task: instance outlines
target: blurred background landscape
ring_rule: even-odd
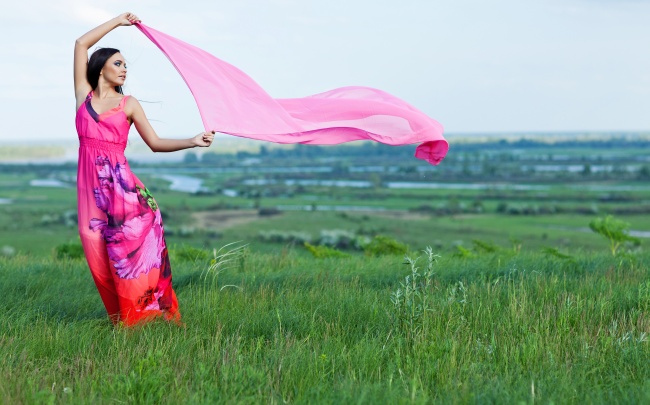
[[[631,224],[630,235],[642,239],[650,239],[650,133],[634,132],[608,133],[577,133],[467,134],[449,136],[451,146],[449,154],[440,166],[431,166],[412,157],[415,146],[392,147],[364,142],[337,146],[273,145],[230,137],[218,137],[212,148],[169,154],[152,154],[142,142],[134,139],[125,151],[133,170],[149,188],[162,208],[168,243],[206,249],[236,241],[250,243],[256,250],[271,251],[287,246],[302,248],[305,242],[324,245],[351,252],[359,251],[376,235],[385,235],[418,250],[431,245],[438,252],[457,253],[479,242],[528,250],[551,248],[567,253],[602,249],[606,242],[588,228],[590,220],[610,214]],[[3,144],[0,168],[0,244],[3,254],[27,253],[48,254],[59,244],[76,242],[76,146],[72,141],[43,145]]]

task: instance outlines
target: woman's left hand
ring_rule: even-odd
[[[195,146],[204,147],[209,147],[213,141],[214,137],[215,131],[207,131],[196,135],[193,139]]]
[[[121,26],[129,26],[140,22],[140,19],[135,14],[128,12],[122,14],[117,17],[116,18]]]

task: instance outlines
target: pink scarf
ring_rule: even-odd
[[[390,145],[402,145],[419,143],[414,156],[435,165],[441,162],[448,150],[448,143],[444,138],[442,125],[402,100],[380,90],[366,87],[345,87],[302,98],[282,99],[273,99],[251,78],[235,67],[194,46],[141,24],[135,24],[168,58],[186,82],[196,100],[205,129],[242,137],[279,143],[295,143],[329,145],[358,140],[371,140]]]

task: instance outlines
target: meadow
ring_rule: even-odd
[[[154,165],[132,163],[133,169],[151,190],[161,208],[184,325],[156,322],[132,329],[110,325],[81,253],[77,234],[74,165],[0,165],[0,377],[0,404],[93,403],[193,404],[212,403],[642,403],[650,402],[650,276],[646,246],[650,231],[650,170],[645,143],[590,140],[585,144],[508,143],[464,144],[436,168],[411,161],[408,149],[303,147],[222,155],[186,156],[185,162]],[[590,223],[609,214],[625,222],[637,243],[625,243],[613,256],[608,239],[590,230]],[[202,186],[192,191],[174,189],[174,183],[199,179]]]
[[[398,256],[313,259],[288,248],[268,255],[246,249],[229,265],[210,272],[207,258],[192,258],[172,250],[175,284],[182,310],[184,326],[158,322],[134,329],[114,328],[106,318],[83,259],[38,258],[21,255],[0,259],[0,311],[0,402],[10,404],[59,403],[139,403],[148,404],[249,403],[647,403],[650,399],[650,317],[650,285],[647,254],[614,258],[610,253],[578,255],[568,259],[507,250],[478,254],[472,258],[430,257],[421,251],[415,269]]]

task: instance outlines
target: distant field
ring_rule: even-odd
[[[261,231],[306,232],[316,239],[323,230],[342,230],[370,235],[385,234],[405,243],[415,250],[431,245],[443,251],[454,251],[456,245],[471,246],[473,240],[491,242],[508,249],[516,240],[523,250],[534,250],[549,246],[569,251],[584,250],[598,250],[605,247],[605,240],[588,230],[588,222],[611,209],[642,206],[650,201],[650,191],[631,191],[621,194],[632,199],[598,201],[602,192],[590,192],[567,186],[554,186],[542,195],[537,192],[491,192],[466,190],[397,190],[375,189],[371,190],[312,188],[293,196],[259,197],[227,197],[216,195],[193,195],[163,190],[169,183],[150,176],[142,176],[154,193],[162,209],[170,244],[188,244],[199,247],[208,247],[237,240],[243,240],[264,251],[272,251],[282,245],[263,243],[258,238]],[[64,217],[73,218],[76,212],[76,191],[71,183],[69,188],[30,187],[29,180],[39,177],[37,173],[0,174],[0,196],[6,203],[0,205],[0,246],[10,246],[18,251],[40,254],[49,253],[57,244],[77,239],[76,226]],[[505,200],[510,210],[556,207],[564,210],[585,207],[586,213],[515,215],[497,212]],[[650,232],[650,216],[645,214],[621,216],[635,231]],[[257,216],[258,208],[285,207],[285,211],[273,216]],[[480,200],[480,211],[453,213],[445,212],[450,207],[472,207]],[[239,221],[228,220],[221,226],[218,215],[240,217]],[[348,213],[321,210],[348,206]],[[286,211],[291,207],[309,211]],[[349,211],[356,206],[359,211]],[[236,213],[243,209],[244,215]]]
[[[32,143],[24,143],[18,142],[4,143],[0,142],[0,164],[26,161],[38,164],[40,160],[46,161],[55,158],[64,159],[73,162],[76,158],[78,147],[78,142],[75,135],[66,140],[61,140],[56,142],[40,141]],[[215,138],[215,150],[217,147],[220,153],[257,152],[263,143],[258,141],[222,135]],[[154,157],[155,155],[139,137],[136,133],[131,136],[126,151],[127,156],[133,156],[135,160],[141,159],[145,161],[150,161],[158,158],[162,159],[182,160],[185,152],[170,155]],[[202,149],[191,152],[201,154],[207,150]],[[288,146],[282,145],[276,145],[271,148],[282,148]]]
[[[35,159],[47,158],[64,157],[67,149],[63,146],[35,146],[33,145],[15,146],[8,145],[0,147],[0,162],[11,162],[16,160]]]
[[[262,251],[273,251],[292,241],[290,233],[301,233],[312,240],[318,240],[323,232],[341,231],[363,237],[384,234],[405,243],[415,251],[431,244],[442,251],[455,252],[458,246],[471,247],[475,240],[495,244],[505,249],[515,247],[533,251],[550,246],[566,252],[599,250],[605,246],[606,240],[588,230],[589,222],[600,216],[612,214],[631,224],[631,229],[645,241],[650,231],[650,149],[644,140],[647,134],[619,135],[588,134],[561,136],[545,139],[538,133],[537,141],[505,137],[499,142],[474,143],[458,140],[443,163],[434,167],[413,159],[408,148],[392,148],[363,143],[354,146],[324,148],[305,146],[259,149],[266,144],[250,141],[255,148],[238,150],[233,154],[198,155],[184,163],[164,163],[134,164],[133,169],[153,193],[162,209],[169,242],[206,248],[241,239]],[[57,244],[76,240],[76,216],[75,164],[61,165],[4,165],[0,170],[0,246],[10,246],[14,251],[49,254]],[[202,186],[187,192],[171,191],[170,184],[195,181]],[[24,147],[16,145],[1,149],[4,154],[19,155]],[[238,144],[233,137],[219,138],[219,148]],[[51,183],[60,187],[36,187],[32,181]],[[278,237],[264,239],[260,232],[278,233]],[[129,147],[134,151],[143,146],[135,143]]]

